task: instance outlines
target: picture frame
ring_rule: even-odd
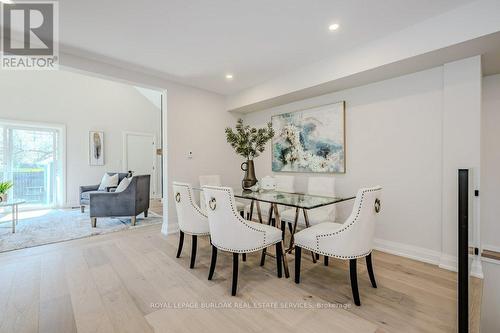
[[[103,166],[105,162],[104,157],[104,132],[100,131],[89,131],[89,166]]]
[[[272,144],[272,172],[322,173],[346,173],[345,146],[345,100],[336,103],[318,106],[302,110],[272,116],[272,122],[275,133]]]

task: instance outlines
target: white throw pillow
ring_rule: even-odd
[[[106,173],[102,178],[100,185],[98,189],[99,191],[103,191],[106,190],[107,187],[114,187],[118,185],[118,178],[119,180],[118,174],[115,174],[111,176],[110,175]]]
[[[130,182],[130,178],[124,178],[120,183],[116,189],[115,192],[122,192],[129,186]]]

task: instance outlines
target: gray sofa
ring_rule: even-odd
[[[98,217],[123,217],[127,216],[131,217],[131,222],[134,226],[136,222],[136,216],[142,213],[147,217],[150,203],[150,175],[139,175],[133,177],[128,187],[122,192],[115,192],[97,191],[89,193],[90,215],[92,227],[96,227]]]
[[[85,206],[90,205],[90,195],[91,193],[95,193],[110,192],[114,190],[114,188],[107,188],[103,190],[99,191],[98,188],[99,188],[99,184],[96,185],[80,186],[80,190],[79,193],[81,212],[84,213],[85,211]],[[118,173],[118,177],[119,179],[118,184],[122,180],[128,176],[128,173]],[[112,173],[108,172],[107,174],[111,176],[117,174],[117,173]]]

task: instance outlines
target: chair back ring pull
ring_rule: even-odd
[[[381,203],[380,199],[376,198],[378,199],[375,199],[375,205],[374,203],[375,212],[378,213],[380,212],[381,208]]]
[[[216,208],[216,200],[215,198],[211,198],[209,202],[209,206],[212,211],[214,211]]]
[[[179,203],[181,199],[181,196],[179,192],[177,192],[175,196],[176,203],[177,201]]]

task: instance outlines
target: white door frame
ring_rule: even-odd
[[[151,177],[151,183],[153,190],[154,195],[152,196],[156,199],[158,195],[157,186],[157,174],[158,170],[156,160],[157,160],[156,151],[157,143],[156,139],[156,135],[152,133],[139,132],[127,131],[123,131],[123,159],[122,163],[123,169],[126,173],[129,170],[128,165],[128,140],[127,140],[129,136],[140,136],[152,138],[153,142],[152,148],[153,158],[153,165],[154,171]]]

